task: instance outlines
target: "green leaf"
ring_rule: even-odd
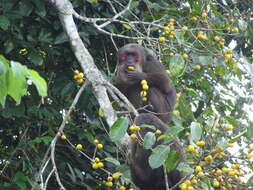
[[[177,170],[179,170],[181,172],[188,174],[192,174],[194,171],[195,170],[191,168],[187,163],[182,162],[178,164],[180,165],[177,166]]]
[[[198,63],[204,65],[208,65],[213,63],[213,60],[212,56],[198,56]]]
[[[5,16],[1,15],[0,18],[0,28],[4,29],[2,30],[7,30],[10,24],[9,19]]]
[[[117,160],[111,157],[108,157],[104,159],[104,160],[113,164],[117,166],[120,166],[120,162]]]
[[[183,74],[183,70],[184,68],[185,62],[181,55],[178,54],[174,55],[172,58],[171,56],[169,68],[172,75],[173,76],[179,76]]]
[[[165,164],[167,171],[170,171],[174,169],[178,164],[180,160],[180,155],[177,151],[173,150],[171,150],[168,155],[167,160],[166,158]]]
[[[21,172],[17,172],[14,177],[13,179],[14,183],[18,186],[20,190],[25,190],[26,188],[26,182],[28,181],[26,176]]]
[[[155,144],[156,140],[155,134],[152,132],[147,132],[144,137],[143,147],[146,149],[151,149],[154,144]]]
[[[166,132],[166,134],[169,134],[173,136],[177,136],[180,132],[184,130],[184,128],[180,126],[171,126],[173,127],[169,127]]]
[[[253,137],[253,125],[249,126],[247,129],[246,136],[250,141]]]
[[[30,56],[29,56],[31,60],[34,65],[42,65],[43,63],[43,57],[38,53],[34,51],[33,50],[30,54]]]
[[[68,38],[66,34],[64,33],[66,32],[62,32],[62,33],[58,35],[55,39],[54,44],[57,44],[55,45],[63,43],[68,41]]]
[[[27,75],[28,79],[29,79],[33,82],[36,87],[37,90],[40,96],[44,97],[47,96],[47,86],[46,82],[36,71],[29,69],[28,72],[28,77]]]
[[[139,127],[143,128],[147,128],[152,130],[156,130],[156,127],[152,125],[143,124]]]
[[[20,104],[21,98],[22,96],[26,95],[27,91],[27,87],[26,74],[27,68],[24,66],[23,66],[17,62],[11,62],[12,67],[8,75],[8,93],[16,102],[16,104]],[[20,72],[19,70],[20,68]]]
[[[165,161],[167,158],[170,151],[170,147],[165,145],[159,145],[154,149],[153,150],[153,151],[151,155],[150,155],[148,160],[149,162],[149,164],[152,169],[160,167]]]
[[[117,119],[110,129],[109,135],[112,141],[115,142],[121,139],[126,133],[128,126],[128,119],[124,117],[121,117]]]
[[[193,141],[197,141],[201,139],[202,132],[202,128],[200,124],[201,123],[193,122],[192,121],[190,128],[191,133],[191,137]]]
[[[179,31],[175,31],[174,33],[177,40],[179,44],[183,44],[184,42],[184,33]]]
[[[247,27],[247,22],[246,22],[243,20],[239,19],[238,21],[238,25],[240,29],[240,30],[245,31],[246,31]]]
[[[123,24],[124,28],[128,29],[126,30],[131,30],[133,28],[131,26],[127,24]]]

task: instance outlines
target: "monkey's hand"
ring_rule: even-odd
[[[137,83],[146,78],[146,74],[145,73],[134,70],[133,71],[131,70],[127,70],[126,73],[127,77],[129,81]]]

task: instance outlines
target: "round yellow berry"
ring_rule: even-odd
[[[161,130],[157,129],[155,132],[156,135],[160,135],[162,133]]]
[[[201,147],[205,146],[205,142],[202,140],[203,141],[198,141],[197,140],[196,145]]]
[[[113,185],[114,184],[110,181],[106,182],[106,184],[107,187],[112,187]]]
[[[147,96],[147,92],[145,91],[141,91],[140,94],[141,97],[146,97]]]
[[[130,138],[134,140],[137,139],[137,135],[133,133],[133,134],[130,135]]]
[[[229,124],[225,126],[225,130],[228,131],[229,131],[233,130],[233,126],[230,124]]]
[[[213,187],[219,187],[220,184],[219,183],[217,180],[214,180],[213,183]]]
[[[231,31],[234,33],[238,33],[239,31],[240,30],[236,27],[233,27]]]
[[[193,145],[189,145],[187,148],[187,149],[189,152],[193,152],[195,149],[195,148]]]
[[[96,139],[94,139],[93,142],[95,144],[99,144],[99,141]]]
[[[218,169],[216,172],[217,175],[221,175],[223,173],[221,169]]]
[[[141,80],[141,85],[145,85],[146,84],[147,86],[147,81],[145,80]]]
[[[190,57],[185,53],[183,55],[182,53],[182,57],[185,59],[188,59]]]
[[[104,166],[105,165],[101,162],[99,162],[98,164],[97,162],[98,168],[103,168]]]
[[[198,182],[194,177],[191,181],[191,185],[192,183],[194,185],[198,183]]]
[[[174,56],[175,55],[172,51],[171,53],[170,51],[169,56]]]
[[[103,147],[103,144],[97,144],[97,148],[100,149],[104,148]]]
[[[174,37],[173,33],[172,35],[171,33],[169,36],[169,39],[173,39]]]
[[[183,183],[179,185],[180,189],[183,190],[187,190],[187,184]]]
[[[126,189],[125,186],[121,186],[120,185],[119,190],[125,190]]]
[[[159,41],[160,43],[164,43],[166,41],[165,37],[159,37]]]
[[[83,148],[84,147],[80,144],[77,144],[76,147],[77,150],[82,150]]]
[[[184,30],[188,30],[188,27],[187,26],[183,26],[182,29],[182,30],[186,31]]]
[[[143,102],[146,102],[147,101],[147,97],[143,97],[141,98]]]
[[[195,65],[194,70],[198,71],[202,68],[201,67],[200,65]]]
[[[206,18],[207,17],[207,13],[206,12],[202,12],[201,16],[202,18]]]
[[[61,139],[64,140],[68,139],[67,138],[65,135],[61,135]]]
[[[92,166],[93,169],[98,169],[99,168],[97,163],[93,163]]]
[[[202,171],[202,167],[200,166],[196,166],[195,171],[198,172]]]
[[[100,160],[97,156],[94,160],[96,163],[100,162]]]
[[[113,178],[114,179],[116,180],[120,178],[122,174],[119,172],[115,172],[115,174],[114,172],[112,176]]]
[[[146,84],[143,84],[142,87],[143,90],[148,90],[149,88],[150,87]]]
[[[107,181],[111,182],[113,179],[110,175],[108,178],[107,176]]]
[[[192,17],[191,17],[190,21],[193,22],[197,22],[198,18],[194,16]]]
[[[212,162],[213,160],[212,156],[210,155],[207,156],[203,159],[208,162]]]
[[[200,173],[199,171],[197,175],[201,178],[205,177],[205,174],[201,171]]]
[[[206,40],[206,36],[204,34],[200,32],[199,34],[198,32],[197,38],[200,40]]]
[[[214,36],[214,41],[216,42],[220,41],[220,37],[218,36]]]
[[[76,82],[79,84],[83,83],[84,81],[82,77],[81,79],[77,79]]]

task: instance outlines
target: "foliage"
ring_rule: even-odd
[[[182,1],[166,0],[134,0],[130,6],[131,12],[125,12],[121,19],[127,23],[114,22],[106,27],[106,31],[124,36],[137,37],[138,40],[124,38],[114,35],[112,43],[111,36],[99,31],[94,25],[76,20],[80,36],[93,57],[98,67],[110,81],[113,81],[116,60],[114,43],[119,47],[128,42],[141,42],[154,51],[164,63],[178,91],[173,120],[168,131],[160,136],[149,133],[144,140],[145,147],[151,150],[154,142],[163,136],[165,144],[169,144],[172,140],[171,136],[178,136],[186,148],[187,162],[177,165],[178,153],[169,150],[168,146],[162,145],[154,149],[149,159],[150,165],[154,168],[164,164],[168,170],[175,167],[191,175],[189,180],[197,179],[197,184],[190,182],[192,186],[205,189],[229,189],[231,184],[233,189],[249,189],[253,187],[253,183],[250,173],[252,169],[252,146],[253,128],[252,111],[250,107],[253,103],[252,90],[253,86],[252,79],[253,73],[252,60],[253,38],[252,8],[253,2],[249,0],[237,2],[229,0],[218,1],[214,0],[186,0]],[[1,189],[40,189],[41,185],[36,176],[47,148],[58,131],[59,126],[80,85],[73,78],[73,71],[80,68],[69,46],[67,37],[63,31],[55,9],[47,1],[35,0],[14,1],[0,0],[0,55],[0,93],[0,169]],[[126,132],[129,123],[122,117],[116,122],[110,131],[103,121],[101,111],[90,87],[86,87],[73,112],[69,117],[64,132],[66,139],[57,142],[56,151],[56,162],[61,179],[66,189],[106,189],[107,177],[114,177],[114,188],[124,185],[130,188],[131,184],[129,171],[124,154],[118,154],[117,142]],[[79,14],[91,18],[110,18],[116,15],[107,1],[74,0],[70,1]],[[107,172],[93,168],[94,160],[87,159],[83,153],[93,159],[99,158]],[[127,4],[128,0],[118,1],[111,1],[119,13]],[[51,178],[47,189],[59,189],[55,178]],[[153,22],[153,25],[135,24],[128,21]],[[205,176],[204,179],[196,170],[196,166],[200,166]],[[93,139],[97,139],[104,147],[100,149]],[[85,147],[81,150],[74,149],[78,143]],[[44,179],[49,175],[50,169],[46,168]],[[199,141],[205,141],[204,147],[197,145]],[[216,179],[219,183],[219,187],[213,187]],[[34,85],[28,85],[27,80],[31,80]],[[187,181],[182,184],[189,185]]]

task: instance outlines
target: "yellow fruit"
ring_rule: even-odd
[[[146,97],[147,96],[147,92],[145,91],[141,91],[140,94],[141,97]]]
[[[224,46],[225,44],[225,42],[223,41],[219,41],[220,46]]]
[[[82,150],[83,148],[84,147],[80,144],[77,144],[76,147],[77,150]]]
[[[64,140],[68,139],[67,138],[65,135],[61,135],[61,139]]]
[[[100,160],[97,156],[94,160],[96,163],[100,162]]]
[[[169,56],[174,56],[175,55],[172,51],[171,53],[170,51]]]
[[[81,72],[77,75],[79,79],[83,78],[84,76],[85,75]]]
[[[98,1],[99,0],[91,0],[92,3],[96,4]]]
[[[252,157],[253,156],[249,153],[247,153],[246,156],[247,159],[251,159]]]
[[[232,54],[232,50],[230,49],[226,49],[225,52],[225,54]]]
[[[113,185],[114,184],[110,181],[108,181],[108,183],[107,181],[105,185],[108,187],[112,187]]]
[[[234,33],[238,33],[239,31],[240,30],[236,27],[233,27],[231,31]]]
[[[119,189],[120,190],[124,190],[127,189],[123,186],[120,186]]]
[[[182,53],[182,57],[185,59],[188,59],[190,57],[185,53],[183,55]]]
[[[130,138],[134,140],[137,139],[137,135],[133,133],[133,134],[130,135]]]
[[[141,85],[145,85],[146,84],[147,86],[147,81],[145,80],[141,80]]]
[[[78,70],[74,70],[74,72],[76,75],[80,73],[79,72]]]
[[[224,173],[228,173],[229,169],[228,171],[228,168],[223,167],[222,170]]]
[[[233,130],[233,126],[230,124],[229,124],[225,126],[225,130],[228,131],[229,131]]]
[[[229,26],[224,29],[228,32],[232,31],[231,30],[231,28]]]
[[[114,172],[112,176],[113,178],[114,179],[116,180],[120,178],[122,174],[119,172],[115,172],[115,174]]]
[[[92,166],[93,169],[98,169],[99,168],[97,163],[93,163]]]
[[[141,128],[140,127],[135,125],[134,130],[136,131],[140,131]]]
[[[165,37],[159,37],[159,41],[160,43],[164,43],[166,41]]]
[[[130,69],[131,71],[135,70],[135,67],[133,66],[129,66],[127,67],[129,71]]]
[[[172,35],[171,33],[169,36],[169,39],[173,39],[174,37],[173,33]]]
[[[183,183],[179,185],[180,189],[183,190],[187,190],[187,184]]]
[[[206,40],[206,36],[202,33],[198,33],[197,38],[200,40]]]
[[[203,159],[208,162],[212,162],[213,160],[212,156],[210,155],[207,156]]]
[[[75,81],[79,84],[83,83],[84,81],[82,78],[80,79],[78,79]]]
[[[193,152],[195,149],[195,148],[193,145],[189,145],[187,148],[187,149],[189,152]]]
[[[99,144],[99,141],[96,139],[94,139],[93,142],[95,144]]]
[[[217,175],[221,175],[223,173],[221,169],[217,169],[216,173]]]
[[[214,36],[214,41],[216,42],[220,41],[220,37],[218,36]]]
[[[189,187],[188,185],[187,190],[195,190],[194,187],[190,186]]]
[[[201,178],[205,177],[205,174],[201,171],[200,173],[199,171],[197,175]]]
[[[164,31],[167,35],[170,31],[170,28],[167,26],[164,27]]]
[[[178,100],[181,96],[181,93],[176,93],[176,97]]]
[[[194,185],[198,183],[198,182],[194,177],[191,181],[191,185],[192,183]]]
[[[193,22],[197,22],[198,18],[194,16],[195,17],[191,17],[190,21]]]
[[[98,168],[103,168],[104,166],[105,165],[101,162],[99,162],[98,164],[97,162]]]
[[[113,179],[111,176],[108,176],[107,179],[107,181],[111,182]]]
[[[161,130],[157,129],[155,132],[156,135],[160,135],[162,133]]]
[[[103,148],[103,144],[98,144],[97,147],[98,149],[102,149]]]
[[[150,87],[146,84],[142,85],[142,87],[143,90],[148,90],[149,88]]]
[[[206,12],[202,12],[201,16],[202,18],[206,18],[207,17],[207,13]]]
[[[183,26],[182,29],[182,30],[186,31],[184,30],[188,30],[188,27],[187,26]]]
[[[174,23],[175,21],[175,19],[174,18],[170,18],[169,21],[170,23]]]
[[[202,171],[202,167],[200,166],[196,166],[195,171],[198,172]]]
[[[213,186],[215,187],[219,187],[220,183],[219,185],[219,182],[216,180],[213,181]]]
[[[186,136],[190,136],[190,132],[186,132],[185,135]]]
[[[200,65],[195,65],[194,70],[198,71],[202,68],[201,67]]]
[[[147,101],[147,97],[142,97],[142,101],[145,102]]]
[[[129,127],[130,132],[131,131],[135,131],[135,125],[133,125]]]

